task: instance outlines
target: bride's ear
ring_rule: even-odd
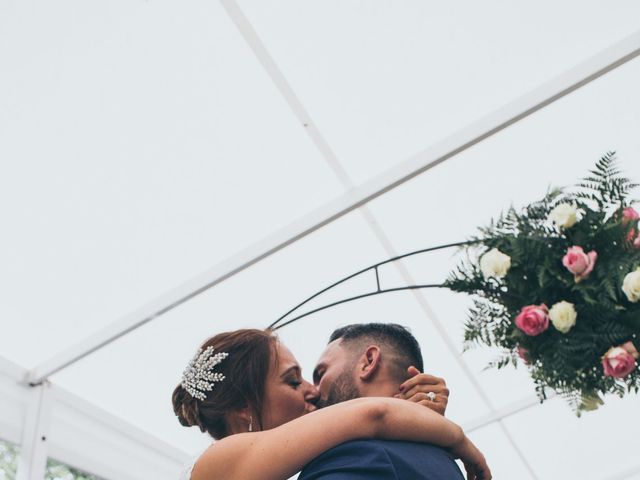
[[[379,371],[381,364],[381,352],[379,346],[372,345],[367,347],[358,364],[358,376],[363,382],[371,381]]]
[[[229,430],[234,433],[239,433],[253,431],[256,426],[256,421],[251,409],[248,406],[232,413],[227,416],[227,422],[229,426]]]

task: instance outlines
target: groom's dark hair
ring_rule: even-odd
[[[367,323],[363,324],[352,324],[336,329],[331,335],[329,343],[342,338],[342,345],[348,348],[353,347],[360,347],[365,343],[373,343],[387,349],[392,353],[395,360],[395,372],[399,379],[406,378],[408,367],[413,365],[422,372],[424,370],[421,349],[416,339],[406,327],[397,324],[385,323]]]

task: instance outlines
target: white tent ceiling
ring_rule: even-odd
[[[213,266],[324,206],[416,155],[427,155],[448,139],[463,139],[466,125],[487,123],[491,112],[514,105],[547,82],[561,84],[564,74],[630,39],[639,49],[640,5],[635,1],[542,1],[529,5],[503,1],[442,3],[411,1],[205,1],[17,2],[0,0],[0,212],[4,229],[0,241],[0,355],[25,368],[32,369]],[[606,150],[617,150],[625,173],[640,181],[640,58],[626,63],[272,255],[50,377],[55,384],[184,452],[195,453],[207,443],[203,435],[180,427],[170,411],[170,393],[198,342],[215,332],[247,326],[266,326],[294,304],[340,277],[399,252],[465,239],[503,209],[539,198],[549,185],[573,184]],[[640,478],[634,443],[636,428],[622,429],[620,425],[639,424],[639,398],[607,399],[607,406],[578,420],[559,398],[535,407],[532,385],[524,370],[481,371],[496,352],[479,350],[459,355],[467,298],[444,291],[392,294],[328,310],[281,331],[308,375],[332,327],[352,321],[395,321],[410,326],[422,342],[428,370],[445,377],[452,390],[449,417],[471,428],[499,478],[570,478],[631,480]],[[385,282],[441,281],[457,261],[447,251],[385,269]]]

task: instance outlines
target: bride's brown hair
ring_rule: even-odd
[[[207,392],[205,401],[195,398],[180,385],[175,388],[172,397],[173,409],[181,424],[185,426],[198,426],[202,432],[207,432],[216,439],[221,439],[230,434],[226,418],[227,414],[249,407],[255,423],[253,428],[262,429],[262,411],[265,387],[270,366],[273,360],[277,360],[277,337],[270,330],[243,329],[230,332],[221,333],[209,339],[202,345],[202,349],[212,346],[216,353],[226,352],[229,356],[215,367],[215,371],[225,375],[225,380],[215,383],[211,391]]]

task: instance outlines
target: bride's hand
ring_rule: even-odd
[[[444,379],[420,372],[416,367],[412,366],[408,369],[409,378],[400,386],[401,392],[394,397],[404,399],[420,404],[429,408],[444,416],[448,401],[449,394],[449,390],[446,386]]]
[[[467,476],[467,480],[490,480],[492,477],[491,473],[484,456],[472,442],[465,436],[463,440],[458,444],[451,447],[451,452],[463,462]]]

